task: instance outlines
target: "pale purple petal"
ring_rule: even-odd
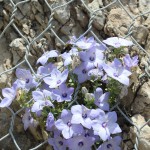
[[[106,114],[108,117],[109,122],[113,122],[113,123],[117,121],[117,115],[115,111],[111,112],[109,112]]]
[[[110,133],[113,134],[121,133],[122,131],[118,124],[116,123],[110,123],[109,125],[108,123],[108,128]]]
[[[72,114],[82,114],[82,106],[80,105],[75,105],[71,107],[71,110]]]
[[[3,89],[2,90],[2,95],[7,98],[10,99],[14,99],[16,95],[16,91],[12,88],[5,88]]]
[[[47,62],[49,58],[58,57],[58,51],[54,50],[50,50],[52,51],[46,52],[37,60],[37,64],[40,63],[43,65],[45,65]]]
[[[72,128],[65,128],[62,130],[62,134],[65,139],[68,139],[72,137],[74,132],[73,132]]]
[[[28,78],[32,78],[32,74],[31,74],[30,70],[23,69],[19,68],[17,68],[16,71],[16,75],[18,79],[20,79],[24,80]]]
[[[2,101],[0,103],[0,107],[2,107],[2,108],[10,106],[13,100],[14,99],[7,98],[6,98],[2,99]]]
[[[53,126],[55,122],[54,121],[54,117],[52,113],[50,112],[48,115],[46,122],[46,129],[47,131],[51,131],[51,129]]]
[[[62,119],[57,119],[59,120],[55,121],[55,125],[58,130],[62,130],[66,128],[68,128],[68,126],[64,123]]]
[[[71,123],[74,124],[79,124],[84,122],[82,117],[81,114],[76,114],[72,116]]]
[[[38,111],[43,109],[43,108],[39,102],[38,101],[36,102],[32,105],[31,110],[33,112],[38,112]]]
[[[44,96],[42,92],[40,91],[33,91],[32,94],[33,99],[36,101],[38,101],[44,99]]]
[[[109,37],[111,38],[107,38],[106,40],[103,40],[104,43],[108,45],[112,46],[116,48],[118,48],[122,46],[132,46],[133,44],[133,42],[131,41],[129,41],[125,39],[117,37]]]

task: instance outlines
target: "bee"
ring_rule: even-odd
[[[64,48],[62,49],[61,54],[63,54],[65,52],[69,52],[71,49],[72,48],[72,44],[66,44]]]

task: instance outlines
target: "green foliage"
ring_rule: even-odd
[[[116,80],[111,78],[107,79],[109,80],[107,86],[106,91],[110,92],[109,102],[112,107],[115,103],[115,100],[119,95],[121,91],[121,90],[120,86],[121,88],[120,84],[121,86],[120,82],[119,82]]]
[[[30,107],[31,105],[32,104],[27,102],[32,98],[32,94],[30,90],[27,94],[26,91],[22,90],[18,90],[17,93],[17,97],[16,98],[21,108],[22,107]]]

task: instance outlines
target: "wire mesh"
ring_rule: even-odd
[[[10,18],[9,22],[0,35],[0,40],[8,29],[8,28],[13,27],[20,36],[22,38],[23,38],[26,43],[26,49],[23,61],[22,61],[13,67],[12,68],[0,73],[0,76],[14,70],[18,67],[24,63],[26,63],[34,75],[36,75],[33,68],[30,63],[28,59],[29,53],[34,42],[36,41],[44,35],[48,30],[52,32],[53,34],[59,41],[62,45],[65,45],[65,43],[57,34],[53,29],[52,26],[52,22],[55,18],[54,19],[55,10],[59,9],[60,8],[70,4],[76,1],[76,0],[69,0],[65,3],[56,7],[53,6],[55,5],[50,5],[48,1],[44,0],[44,2],[47,6],[51,13],[49,17],[48,23],[45,29],[37,36],[30,41],[26,38],[16,25],[15,23],[15,19],[16,11],[18,10],[18,6],[22,4],[30,2],[30,0],[23,0],[20,2],[16,3],[15,4],[13,0],[10,0],[11,5],[12,3],[13,9],[12,14]],[[129,27],[128,26],[128,31],[125,37],[124,38],[130,37],[134,43],[139,49],[145,53],[148,58],[148,66],[145,66],[145,72],[141,75],[139,80],[146,76],[146,77],[150,78],[149,68],[150,60],[150,56],[148,52],[140,45],[132,35],[133,31],[133,26],[137,18],[143,16],[147,14],[150,14],[150,11],[145,12],[139,14],[134,17],[130,15],[130,14],[123,4],[120,0],[115,0],[110,3],[107,5],[98,9],[93,12],[90,9],[86,4],[84,0],[79,0],[80,2],[84,7],[90,14],[89,22],[88,25],[87,30],[77,39],[79,39],[84,36],[88,33],[91,33],[99,43],[103,43],[102,42],[91,29],[92,29],[94,19],[95,19],[96,14],[98,11],[102,11],[115,4],[119,5],[126,13],[132,20],[132,21]],[[0,137],[0,142],[7,138],[9,136],[11,137],[15,145],[18,150],[21,150],[20,146],[19,146],[13,133],[14,129],[14,124],[16,117],[19,113],[25,109],[26,108],[19,109],[19,110],[15,112],[9,107],[7,107],[11,114],[11,120],[9,130],[7,134],[2,137]],[[138,150],[139,140],[139,136],[141,132],[141,131],[150,121],[150,119],[144,124],[140,127],[139,127],[133,123],[129,117],[125,114],[119,105],[119,103],[116,103],[112,108],[111,110],[116,109],[120,112],[123,117],[132,125],[136,128],[136,141],[134,145],[134,150]],[[35,150],[46,144],[48,140],[44,141],[40,144],[35,147],[30,149],[31,150]],[[73,102],[75,102],[76,101],[80,85],[79,84],[76,90]]]

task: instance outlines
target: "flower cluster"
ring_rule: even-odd
[[[121,133],[121,129],[117,123],[117,113],[114,111],[110,111],[110,107],[118,96],[117,93],[121,93],[121,89],[130,85],[130,81],[129,78],[132,73],[132,67],[135,67],[138,63],[138,56],[130,57],[130,54],[122,55],[118,55],[124,47],[132,46],[133,42],[120,38],[116,37],[105,39],[101,45],[92,37],[89,38],[83,37],[78,40],[73,36],[70,41],[66,44],[70,46],[70,50],[60,54],[57,50],[52,50],[43,54],[37,61],[38,68],[36,74],[33,75],[29,70],[18,68],[16,71],[17,80],[12,85],[12,87],[3,89],[2,92],[3,97],[4,97],[0,103],[0,107],[9,107],[13,101],[13,103],[18,102],[21,107],[25,107],[26,109],[25,113],[22,118],[25,130],[31,126],[41,126],[52,136],[48,138],[48,143],[53,146],[54,150],[66,150],[67,148],[73,150],[90,150],[94,147],[97,147],[97,150],[106,150],[113,149],[118,150],[120,149],[121,137],[114,135]],[[110,46],[115,50],[112,53],[117,49],[117,58],[110,57],[109,62],[106,58],[107,50],[106,44]],[[59,57],[60,62],[51,63]],[[114,86],[116,90],[113,90]]]

